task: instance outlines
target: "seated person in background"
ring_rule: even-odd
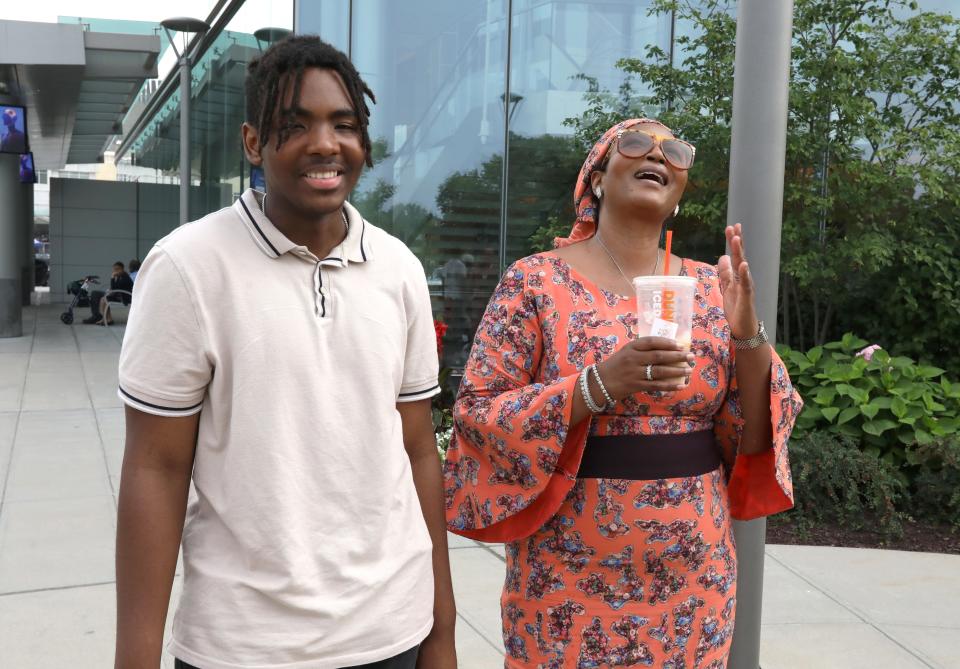
[[[140,268],[141,262],[137,259],[132,259],[129,263],[129,275],[132,282],[135,282],[138,273]]]
[[[107,293],[103,291],[91,291],[90,299],[91,316],[83,321],[84,324],[103,324],[103,317],[102,313],[106,308],[107,301],[129,304],[129,296],[124,294],[116,294],[106,297]],[[133,278],[126,272],[123,262],[118,261],[113,264],[110,282],[110,291],[119,290],[131,292],[133,288]]]

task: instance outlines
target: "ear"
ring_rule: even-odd
[[[594,170],[591,174],[591,189],[595,192],[597,189],[602,187],[601,184],[602,184],[603,172],[599,170]]]
[[[245,121],[241,128],[243,149],[247,160],[253,165],[258,167],[262,165],[261,147],[260,143],[259,134],[256,128]]]

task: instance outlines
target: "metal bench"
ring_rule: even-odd
[[[111,289],[105,293],[103,297],[104,303],[103,307],[101,311],[102,315],[102,325],[105,327],[109,325],[111,305],[118,305],[129,308],[129,306],[132,302],[132,292],[119,289]],[[121,301],[112,301],[108,298],[112,295],[117,295],[126,296],[126,299],[121,298]]]

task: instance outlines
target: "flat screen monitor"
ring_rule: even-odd
[[[32,152],[28,152],[20,155],[19,174],[21,183],[37,183],[37,176]]]
[[[26,123],[26,110],[24,106],[10,105],[0,105],[0,152],[22,154],[28,151]]]

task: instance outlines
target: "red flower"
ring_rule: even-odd
[[[447,324],[439,320],[434,320],[434,324],[438,357],[442,357],[443,344],[442,340],[448,328]]]

